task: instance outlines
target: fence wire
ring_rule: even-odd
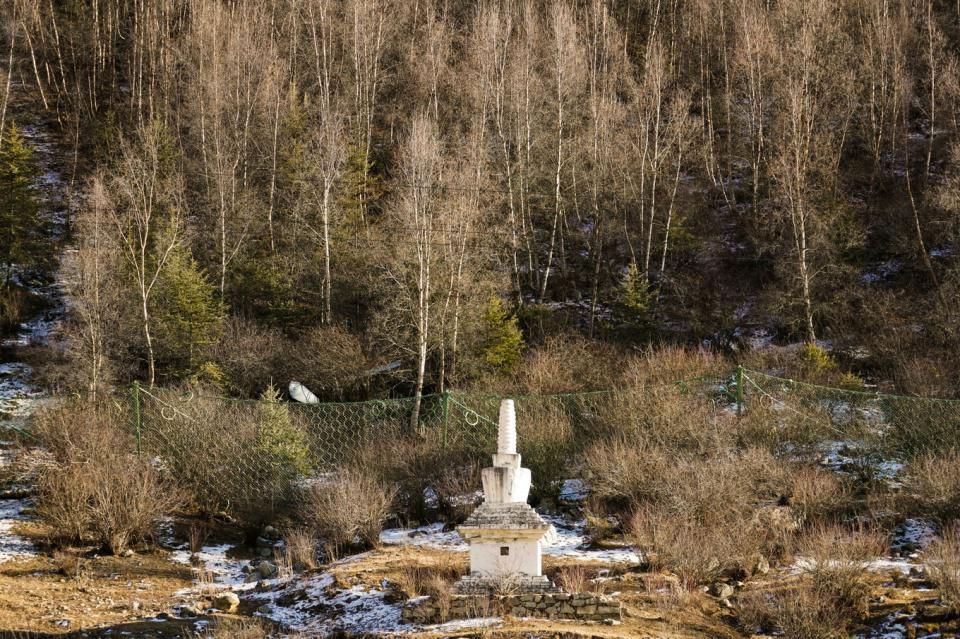
[[[895,471],[915,456],[960,447],[960,401],[904,397],[812,385],[740,368],[724,378],[705,378],[628,389],[516,397],[519,451],[541,486],[577,476],[580,454],[599,439],[637,434],[675,451],[692,451],[710,444],[709,430],[733,429],[743,446],[763,446],[790,457],[810,456],[822,463]],[[129,401],[138,451],[165,467],[209,510],[270,512],[270,505],[282,505],[303,482],[314,481],[345,465],[393,464],[400,456],[421,459],[426,469],[442,464],[458,468],[486,464],[496,445],[497,419],[502,396],[452,392],[421,397],[418,420],[414,421],[414,399],[395,399],[348,403],[299,404],[280,400],[244,401],[133,386]]]

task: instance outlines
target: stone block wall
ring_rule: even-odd
[[[462,595],[451,595],[449,602],[441,602],[432,597],[421,597],[408,601],[401,612],[404,623],[421,624],[439,623],[447,620],[491,616],[511,615],[517,617],[528,617],[585,621],[621,621],[623,608],[618,600],[610,596],[582,593],[544,592],[507,595],[480,594]]]

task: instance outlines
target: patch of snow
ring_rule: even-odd
[[[12,560],[34,556],[38,553],[32,543],[12,532],[12,528],[16,523],[27,519],[23,511],[29,507],[30,501],[23,499],[14,500],[0,500],[0,563]]]
[[[871,560],[854,562],[850,562],[863,570],[871,572],[884,573],[898,572],[905,575],[909,574],[911,570],[919,565],[909,559],[895,558],[877,558]],[[819,564],[814,559],[807,557],[797,557],[790,568],[790,573],[795,574],[815,570]],[[847,562],[831,561],[826,562],[827,566],[845,566]]]
[[[380,535],[380,543],[387,545],[408,545],[452,551],[466,551],[470,548],[460,535],[454,530],[444,531],[445,524],[439,522],[412,529],[396,528],[383,530]]]
[[[862,282],[870,284],[885,281],[902,270],[903,264],[900,260],[892,259],[884,262],[876,266],[874,270],[865,272],[861,277]]]
[[[502,618],[498,617],[484,617],[477,618],[454,620],[440,624],[424,626],[422,630],[429,632],[451,632],[468,629],[481,628],[488,628],[496,626],[502,622]]]
[[[911,518],[898,525],[895,530],[891,547],[896,552],[907,552],[909,557],[915,558],[919,555],[915,551],[925,547],[936,538],[936,530],[931,522],[923,519]]]
[[[944,245],[929,249],[929,255],[932,257],[946,257],[950,256],[954,254],[954,248],[949,245]]]
[[[246,581],[247,574],[242,570],[250,564],[249,560],[228,558],[227,554],[234,547],[229,544],[203,546],[198,553],[192,553],[187,549],[180,549],[171,554],[170,559],[175,562],[187,565],[192,565],[197,561],[201,562],[204,569],[209,572],[215,585],[234,588],[247,586]]]
[[[637,564],[641,563],[641,558],[634,548],[629,547],[602,549],[594,549],[589,547],[589,539],[585,531],[586,522],[582,520],[571,524],[560,517],[543,516],[552,526],[543,543],[543,554],[549,556],[567,557],[579,559],[585,561],[593,561],[609,563],[624,563]]]
[[[559,494],[559,500],[569,502],[579,502],[584,500],[589,493],[589,489],[581,479],[567,479],[562,482]]]
[[[258,602],[264,602],[256,614],[277,623],[290,630],[300,632],[319,633],[326,635],[341,631],[357,633],[394,633],[415,628],[401,622],[401,605],[388,603],[385,599],[386,593],[357,586],[344,590],[333,589],[334,578],[325,572],[311,577],[305,582],[291,582],[284,586],[269,592],[254,593],[249,596]],[[294,600],[288,605],[280,605],[281,598],[285,601]]]
[[[898,479],[904,468],[904,463],[897,460],[875,458],[864,451],[862,455],[858,454],[864,449],[864,443],[857,441],[849,441],[837,440],[825,442],[819,446],[822,456],[819,464],[836,472],[845,473],[849,467],[862,467],[869,468],[877,479],[884,480],[893,484],[898,484]]]

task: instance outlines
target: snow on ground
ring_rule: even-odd
[[[299,582],[292,582],[273,591],[252,593],[249,599],[262,603],[256,614],[275,622],[293,631],[314,633],[331,634],[337,631],[371,633],[385,632],[390,633],[412,629],[401,621],[401,605],[387,602],[385,592],[358,586],[343,590],[333,588],[334,579],[329,573],[321,573]]]
[[[397,528],[383,530],[380,535],[380,543],[387,545],[408,545],[454,551],[468,551],[468,545],[455,530],[444,531],[445,523],[435,523],[413,529]]]
[[[0,563],[16,559],[20,559],[36,555],[37,551],[32,543],[12,532],[12,528],[16,523],[27,519],[23,512],[30,506],[30,501],[23,499],[0,500]]]
[[[851,440],[836,440],[822,443],[820,449],[822,456],[820,461],[821,465],[836,472],[846,472],[853,467],[863,467],[871,469],[876,478],[896,484],[905,466],[902,462],[891,459],[875,459],[864,451],[865,446],[862,442]]]
[[[32,372],[31,366],[18,362],[0,363],[0,416],[21,418],[28,415],[42,394],[26,380]]]
[[[579,502],[584,500],[589,493],[589,489],[581,479],[569,479],[564,481],[561,487],[559,495],[559,500],[567,502]]]
[[[854,565],[865,571],[880,573],[887,573],[898,572],[905,575],[910,573],[911,569],[916,569],[920,565],[909,558],[877,558],[872,560],[853,562],[849,564]],[[789,570],[790,574],[798,574],[815,570],[818,565],[815,559],[807,557],[796,557]],[[848,565],[847,562],[829,561],[827,567],[834,566],[838,567]]]
[[[228,557],[229,552],[234,546],[230,544],[203,546],[198,553],[192,553],[187,549],[180,549],[173,552],[170,557],[172,561],[187,565],[201,565],[212,577],[213,585],[239,589],[253,584],[246,584],[247,573],[243,570],[251,563],[246,559],[236,559]]]

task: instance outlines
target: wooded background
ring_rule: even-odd
[[[136,378],[148,383],[210,382],[241,396],[257,396],[270,381],[302,380],[326,399],[504,385],[518,365],[524,349],[562,337],[573,356],[596,340],[629,346],[661,341],[701,343],[742,351],[751,338],[784,342],[824,339],[867,373],[886,375],[906,391],[952,395],[957,362],[958,219],[960,184],[958,31],[960,3],[925,0],[687,0],[500,2],[330,0],[13,0],[3,3],[0,68],[0,147],[9,176],[26,167],[18,126],[46,117],[59,130],[75,216],[66,274],[71,312],[68,362],[58,384],[91,390]],[[2,222],[9,237],[0,253],[6,271],[25,263],[31,226]],[[3,188],[1,217],[21,208],[26,196]],[[386,376],[367,373],[393,360],[402,364]]]

